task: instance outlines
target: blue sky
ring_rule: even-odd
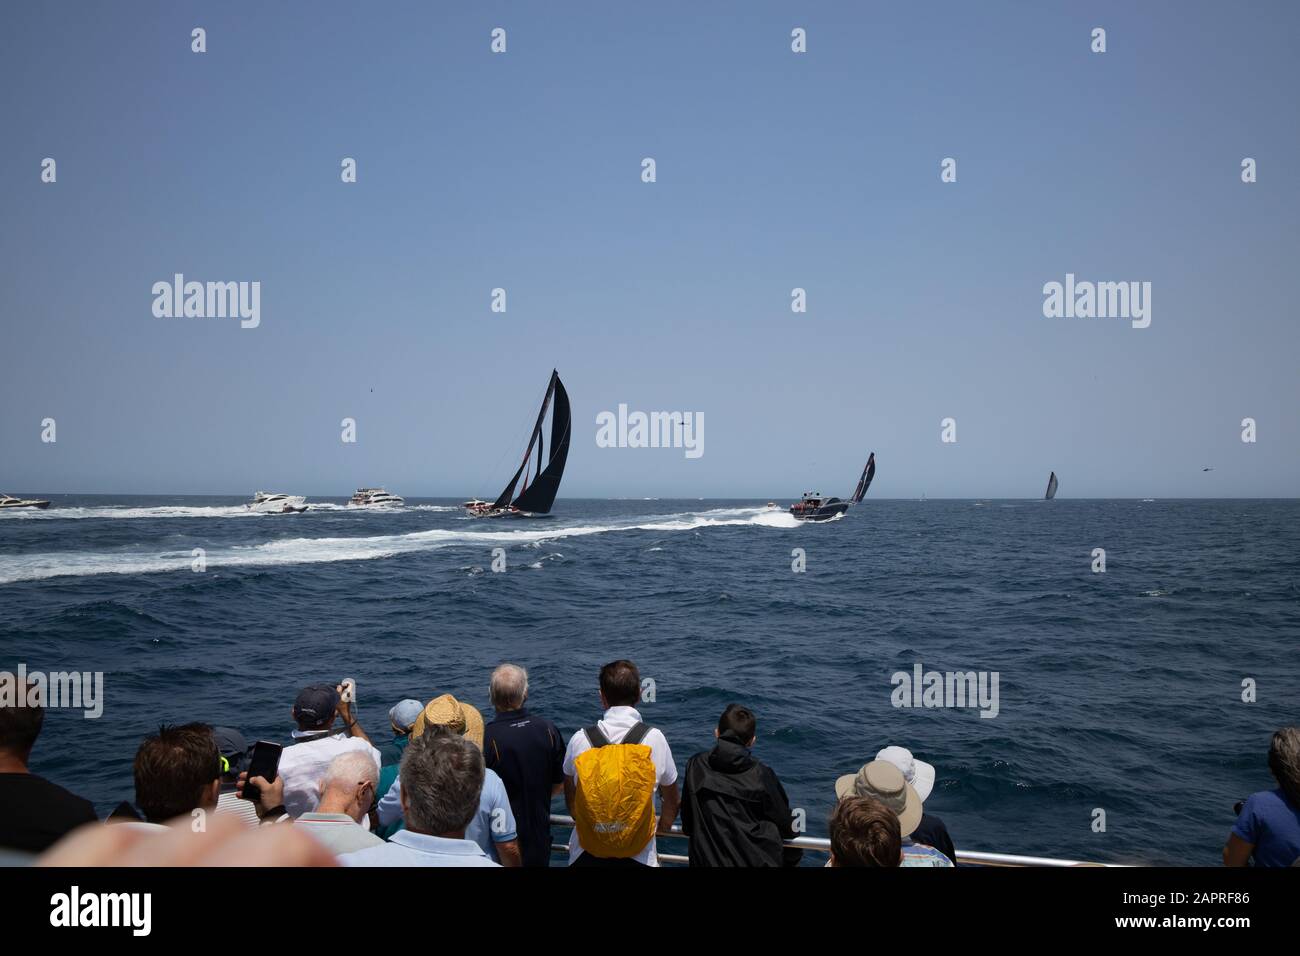
[[[1295,269],[1300,186],[1295,179],[1298,5],[1287,3],[618,4],[610,3],[87,3],[7,4],[0,8],[0,406],[0,489],[36,492],[249,493],[260,487],[325,496],[380,482],[405,495],[494,495],[509,475],[552,365],[560,369],[574,401],[575,434],[562,496],[785,496],[810,486],[848,493],[869,450],[877,452],[879,496],[1036,497],[1054,468],[1064,496],[1292,496],[1300,486]],[[261,282],[261,327],[245,330],[229,319],[155,319],[150,288],[179,271],[194,280]],[[703,412],[706,454],[690,460],[678,449],[598,449],[595,416],[618,407]],[[1085,280],[1152,282],[1152,322],[1044,318],[1042,285],[1070,272]],[[808,29],[808,53],[790,52],[791,28]],[[340,182],[341,158],[357,158],[358,183]],[[942,158],[957,158],[958,182],[939,182]],[[940,443],[940,419],[957,419],[957,443]],[[190,52],[192,27],[207,29],[208,53]],[[344,416],[358,420],[357,444],[339,441]],[[489,52],[492,28],[507,29],[507,53]],[[790,312],[792,288],[807,289],[808,313]],[[1240,161],[1257,159],[1259,182],[1241,183]],[[40,182],[42,158],[56,158],[58,183]],[[508,312],[489,311],[492,288],[507,289]],[[1242,444],[1240,420],[1257,419],[1258,442]],[[1095,26],[1107,29],[1107,53],[1088,49]],[[640,182],[642,158],[656,159],[658,182]],[[43,418],[57,420],[57,443],[40,442]]]

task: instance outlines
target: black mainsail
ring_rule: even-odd
[[[1047,500],[1053,499],[1057,493],[1058,481],[1054,471],[1052,471],[1050,475],[1046,491],[1045,498]]]
[[[502,493],[490,507],[493,511],[513,508],[523,512],[548,514],[557,495],[569,450],[571,429],[571,410],[568,395],[557,373],[554,369],[520,466]],[[543,423],[554,400],[550,444],[550,458],[545,458],[545,443],[543,439]],[[534,446],[537,450],[535,475],[530,485],[526,473],[531,463]],[[518,496],[513,497],[522,477],[523,485]]]
[[[872,452],[865,466],[854,493],[851,499],[852,503],[860,503],[865,495],[874,477],[875,471],[875,465],[874,452]]]

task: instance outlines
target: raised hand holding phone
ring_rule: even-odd
[[[278,767],[283,749],[281,745],[272,742],[258,740],[254,746],[247,772],[240,775],[240,785],[237,789],[237,794],[240,798],[261,803],[261,790],[258,784],[250,782],[257,778],[264,780],[269,784],[277,781]],[[283,790],[282,782],[279,790]]]

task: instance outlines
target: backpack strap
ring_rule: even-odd
[[[592,748],[598,748],[609,745],[609,740],[600,730],[598,726],[594,725],[583,729],[586,735],[589,743]]]
[[[621,741],[622,744],[629,744],[633,745],[642,743],[644,739],[652,728],[642,722],[638,722],[631,728],[630,728]]]

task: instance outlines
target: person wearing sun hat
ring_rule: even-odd
[[[522,859],[515,820],[504,784],[499,776],[489,768],[485,768],[478,810],[465,831],[464,838],[477,844],[488,857],[504,866],[522,866]],[[482,750],[485,724],[482,714],[473,705],[457,700],[452,694],[443,694],[429,701],[417,716],[411,729],[409,747],[420,746],[421,739],[438,734],[452,734],[465,738]],[[377,812],[380,828],[386,828],[402,822],[400,773],[379,802]]]
[[[887,746],[876,755],[876,759],[892,763],[901,771],[908,783],[912,785],[923,803],[929,798],[935,784],[936,776],[935,766],[915,758],[908,749],[898,746]],[[956,853],[953,841],[944,822],[927,809],[923,813],[921,820],[910,837],[916,843],[934,847],[955,863]]]
[[[903,773],[893,763],[883,760],[874,760],[862,766],[856,773],[843,775],[835,781],[836,798],[843,799],[850,796],[873,797],[898,817],[903,856],[902,867],[952,867],[952,861],[936,848],[911,841],[910,835],[915,831],[923,816],[922,801],[917,791],[905,778]]]
[[[412,740],[417,739],[431,727],[442,727],[468,739],[482,749],[485,722],[481,712],[471,705],[458,701],[452,694],[444,694],[430,701],[418,715],[411,730]]]

